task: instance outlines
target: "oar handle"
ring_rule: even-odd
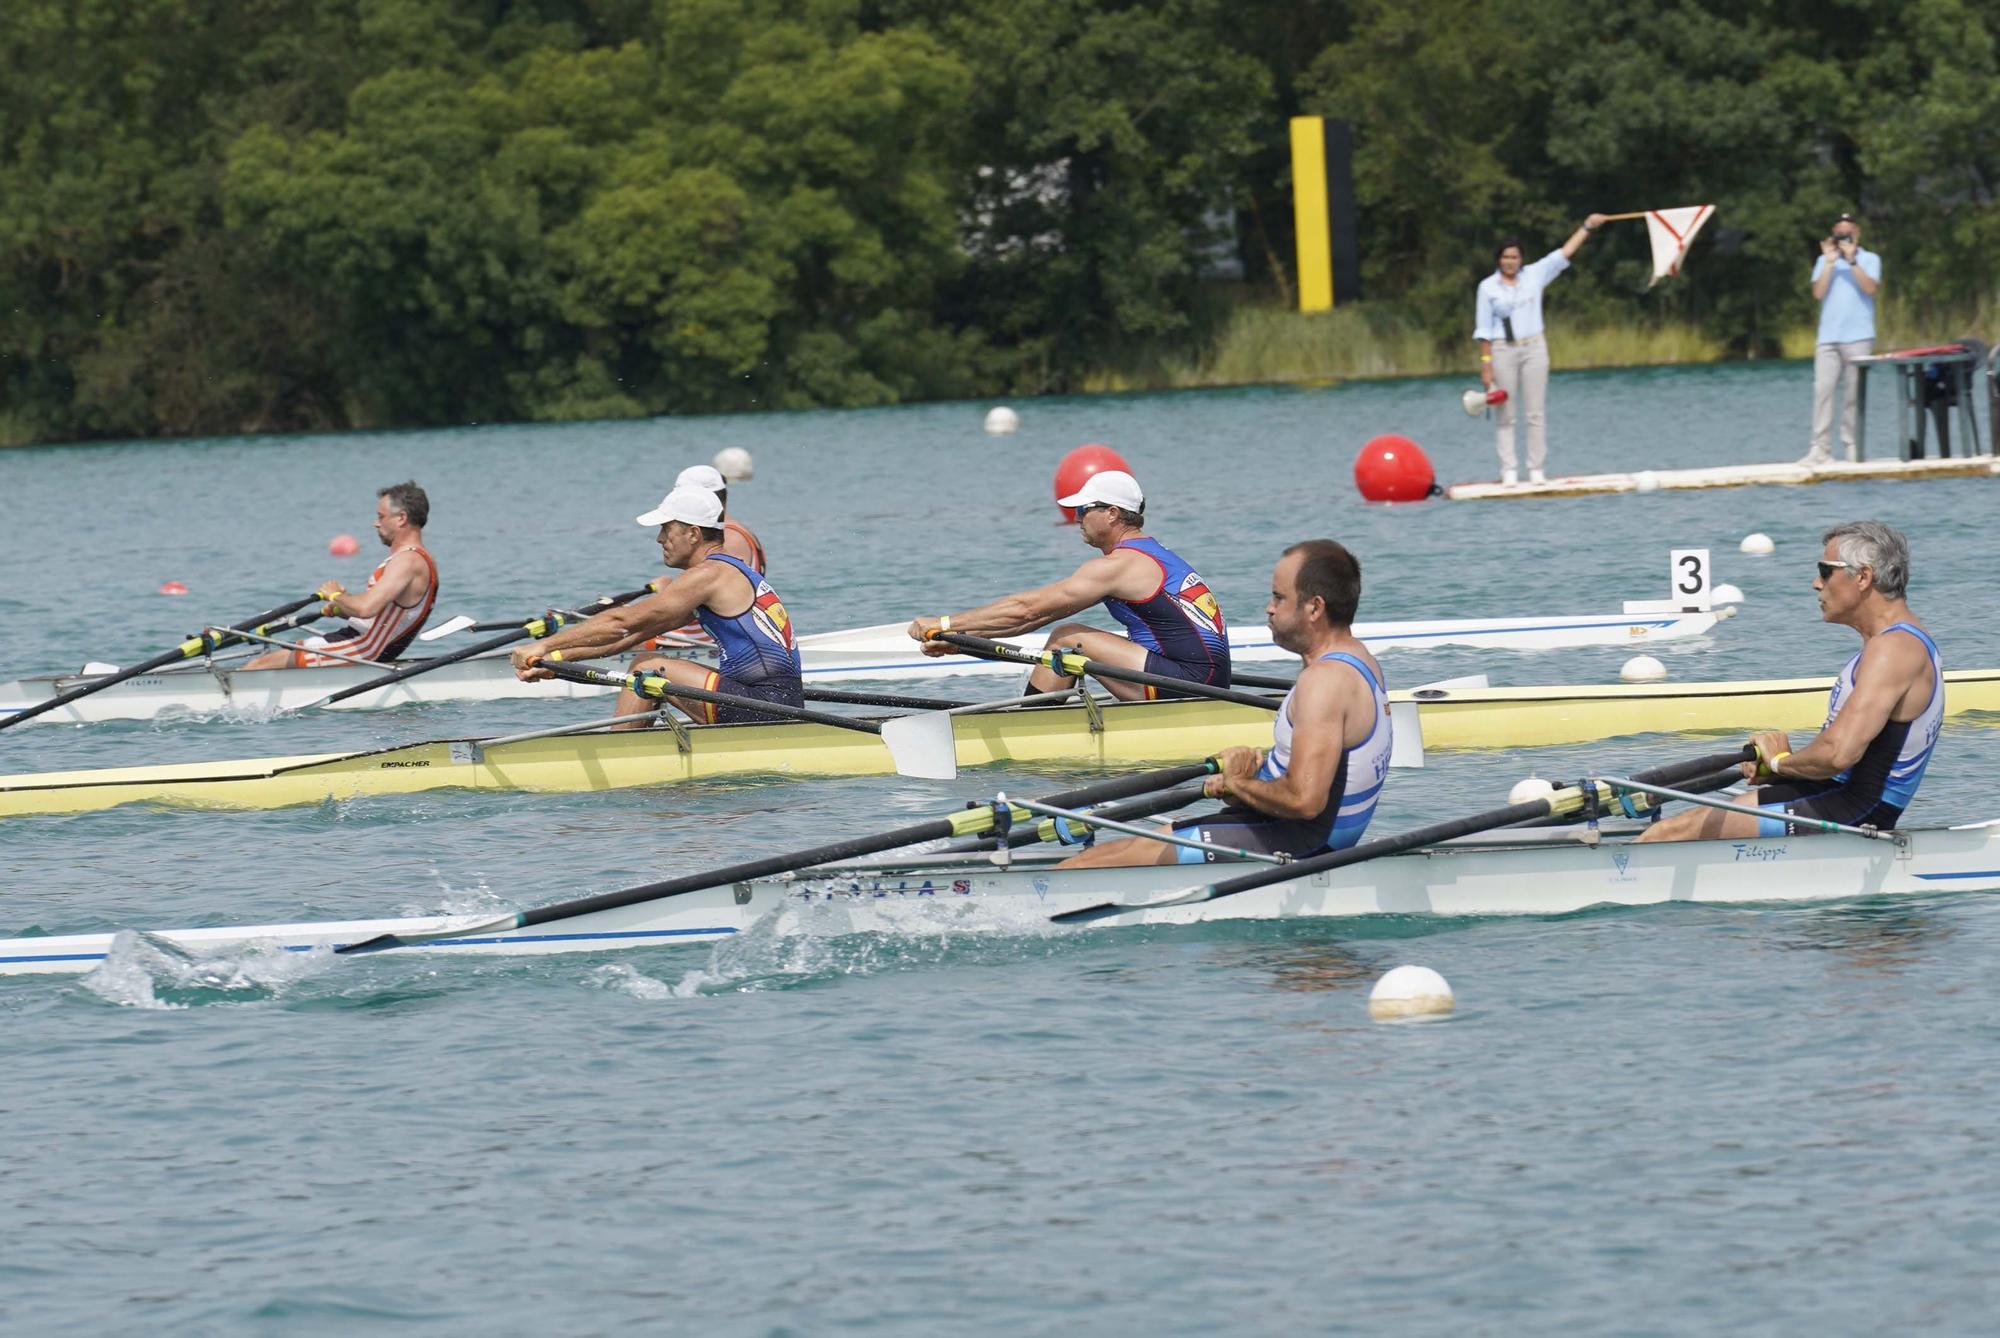
[[[842,729],[880,735],[880,722],[812,710],[787,704],[678,684],[661,674],[638,671],[617,674],[544,658],[534,661],[534,666],[564,680],[601,686],[628,688],[640,696],[660,701],[670,697],[713,703],[780,718],[824,725]]]
[[[1103,664],[1075,651],[1053,650],[1036,653],[1023,651],[989,639],[961,633],[938,631],[931,633],[930,639],[982,658],[1049,668],[1067,677],[1080,677],[1087,674],[1102,679],[1114,679],[1158,688],[1171,693],[1231,702],[1276,711],[1282,704],[1280,699],[1215,687],[1186,680]]]
[[[5,729],[120,683],[164,667],[236,644],[244,639],[239,633],[249,632],[263,634],[279,620],[320,601],[315,594],[274,608],[264,613],[222,629],[205,629],[184,641],[173,649],[116,673],[98,678],[19,711],[0,721],[0,729]]]

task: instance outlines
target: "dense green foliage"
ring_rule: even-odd
[[[1714,202],[1720,214],[1687,280],[1645,293],[1645,238],[1635,224],[1592,245],[1560,299],[1575,313],[1688,323],[1737,350],[1767,351],[1811,313],[1802,275],[1833,211],[1859,207],[1897,297],[1942,303],[1991,291],[2000,232],[2000,0],[1427,0],[526,0],[8,0],[0,20],[0,440],[629,415],[1068,389],[1138,359],[1198,357],[1225,309],[1212,269],[1232,248],[1256,294],[1290,293],[1289,115],[1321,111],[1356,123],[1366,291],[1439,341],[1463,340],[1472,286],[1502,231],[1552,247],[1584,212]]]

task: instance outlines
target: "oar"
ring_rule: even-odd
[[[1278,698],[1220,688],[1177,678],[1103,664],[1074,651],[1055,650],[1028,652],[985,638],[954,632],[934,631],[929,638],[979,658],[1049,668],[1067,677],[1078,678],[1087,674],[1102,679],[1115,679],[1158,688],[1182,695],[1199,696],[1277,711],[1282,703]]]
[[[656,700],[674,697],[717,704],[778,718],[808,722],[882,737],[898,774],[922,779],[954,779],[957,773],[955,741],[947,737],[940,746],[930,737],[906,742],[883,731],[883,722],[833,714],[746,696],[676,684],[660,673],[641,671],[611,673],[544,657],[533,664],[566,681],[632,690],[638,696]]]
[[[187,639],[171,650],[134,666],[58,694],[44,701],[23,709],[0,721],[0,729],[4,729],[125,681],[173,664],[241,642],[244,638],[235,634],[246,632],[264,633],[276,629],[277,622],[306,607],[321,602],[316,594],[277,607],[226,628],[209,628]],[[312,622],[317,615],[302,620]]]
[[[573,610],[561,610],[572,620],[582,620],[610,608],[622,606],[644,596],[658,591],[660,582],[654,581],[639,589],[615,595],[600,596]],[[465,630],[498,631],[518,625],[509,621],[480,622],[466,615],[457,615],[443,623],[421,633],[418,639],[427,642],[444,638]]]
[[[1593,781],[1558,788],[1552,795],[1366,842],[1341,851],[1330,852],[1152,899],[1102,903],[1054,915],[1051,920],[1060,923],[1088,923],[1130,912],[1210,902],[1252,890],[1474,834],[1580,810],[1591,796],[1613,799],[1611,787]],[[1754,760],[1755,750],[1747,745],[1736,753],[1713,754],[1640,774],[1633,779],[1654,784],[1670,784],[1708,775],[1736,762]]]
[[[557,903],[488,920],[466,920],[434,930],[383,935],[335,949],[339,954],[357,954],[454,938],[504,932],[777,875],[924,842],[974,834],[1030,819],[1026,810],[980,803],[943,817],[900,828],[612,892]],[[1205,762],[1120,777],[1047,797],[1045,803],[1070,808],[1119,800],[1184,783],[1211,772],[1213,763]]]
[[[403,681],[451,664],[475,657],[524,638],[542,638],[573,621],[583,620],[555,610],[549,610],[539,617],[526,620],[500,634],[447,654],[425,659],[329,695],[311,705],[322,707]],[[651,586],[617,595],[602,597],[595,603],[607,608],[629,602],[652,592]]]

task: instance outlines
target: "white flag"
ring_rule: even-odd
[[[1678,275],[1688,248],[1695,236],[1715,212],[1712,204],[1647,211],[1646,217],[1653,254],[1654,274],[1649,288],[1665,277]]]

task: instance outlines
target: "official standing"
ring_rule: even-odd
[[[1544,335],[1542,300],[1544,287],[1567,268],[1571,258],[1606,218],[1595,212],[1556,250],[1527,266],[1519,239],[1506,238],[1495,251],[1496,270],[1477,286],[1474,337],[1479,344],[1481,378],[1488,392],[1497,386],[1507,393],[1496,412],[1496,447],[1502,470],[1502,484],[1512,486],[1519,481],[1514,425],[1517,411],[1526,423],[1529,478],[1532,483],[1544,483],[1547,448],[1545,407],[1550,361]]]
[[[1840,392],[1840,434],[1847,461],[1859,460],[1857,440],[1858,392],[1862,369],[1853,365],[1856,359],[1872,354],[1875,335],[1875,303],[1881,286],[1881,257],[1860,246],[1860,225],[1852,215],[1843,213],[1835,220],[1812,270],[1811,291],[1821,307],[1814,362],[1814,393],[1810,447],[1799,463],[1811,465],[1829,464],[1836,392]]]

